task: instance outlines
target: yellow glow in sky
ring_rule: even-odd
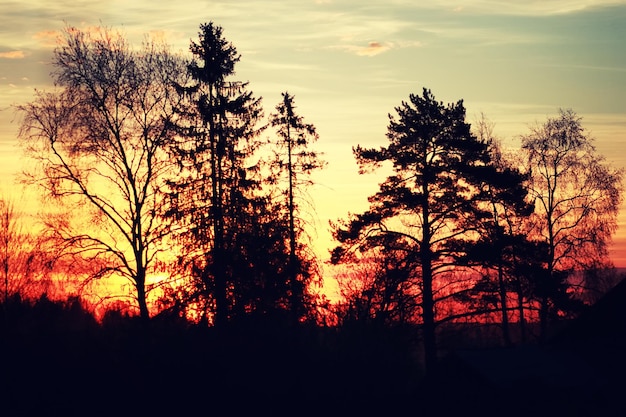
[[[583,117],[583,124],[597,140],[597,149],[616,167],[626,167],[626,0],[490,1],[471,0],[427,2],[349,0],[271,1],[156,1],[56,2],[0,0],[0,192],[22,193],[12,178],[21,169],[20,152],[16,145],[18,122],[10,105],[32,100],[34,89],[52,89],[49,63],[56,33],[67,24],[82,27],[104,25],[123,30],[131,42],[138,46],[146,33],[158,34],[171,44],[174,51],[187,52],[190,39],[196,39],[200,23],[212,21],[224,28],[224,35],[242,54],[236,76],[250,82],[250,89],[263,99],[266,115],[272,111],[285,90],[294,95],[299,113],[316,126],[320,138],[315,148],[325,153],[326,169],[315,176],[316,185],[310,191],[315,230],[312,237],[322,260],[328,259],[328,249],[333,246],[328,222],[367,208],[367,198],[385,176],[374,174],[359,176],[351,150],[357,143],[367,147],[386,145],[387,115],[412,93],[421,93],[422,87],[430,88],[437,99],[449,103],[463,98],[470,123],[482,112],[495,124],[495,132],[511,148],[519,147],[519,135],[528,133],[528,126],[557,114],[559,108],[571,108]],[[617,266],[626,267],[626,212],[623,208],[611,255]]]

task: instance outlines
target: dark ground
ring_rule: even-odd
[[[0,388],[0,415],[5,416],[276,416],[388,416],[403,415],[566,416],[626,415],[622,400],[626,367],[624,336],[583,337],[578,330],[547,347],[530,346],[511,349],[477,349],[451,350],[443,356],[436,373],[429,379],[424,378],[416,350],[415,329],[389,329],[355,325],[337,329],[302,325],[296,328],[280,325],[271,320],[249,320],[220,331],[189,325],[179,320],[154,320],[147,325],[136,319],[118,317],[99,324],[76,303],[63,305],[41,300],[37,305],[16,304],[3,306],[1,351],[2,377]]]

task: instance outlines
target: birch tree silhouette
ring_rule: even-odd
[[[172,170],[172,164],[166,149],[175,132],[172,128],[176,115],[174,108],[180,99],[172,84],[185,72],[182,60],[169,53],[166,45],[148,41],[138,50],[133,50],[121,33],[105,28],[88,31],[67,27],[53,57],[53,80],[57,88],[51,92],[39,91],[32,102],[17,107],[24,114],[19,135],[28,155],[36,160],[40,171],[31,175],[29,180],[42,186],[46,195],[89,218],[91,224],[79,231],[70,226],[56,229],[57,237],[66,243],[68,249],[103,265],[94,273],[93,278],[120,276],[129,280],[134,287],[140,316],[145,319],[149,318],[147,299],[147,279],[158,252],[158,246],[164,232],[157,220],[163,204],[161,189]]]
[[[540,305],[541,338],[546,338],[549,314],[560,309],[559,303],[567,303],[569,299],[566,281],[571,271],[588,269],[607,256],[607,247],[617,226],[617,216],[622,199],[624,171],[612,167],[596,152],[592,138],[582,125],[582,120],[574,111],[561,109],[558,116],[550,118],[543,124],[533,127],[530,133],[522,137],[522,149],[526,157],[530,176],[529,193],[535,202],[535,209],[533,238],[547,245],[545,274],[537,279],[536,290]]]

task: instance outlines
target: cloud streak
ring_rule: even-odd
[[[373,57],[384,53],[393,49],[411,48],[422,47],[422,43],[418,41],[388,42],[370,41],[367,45],[347,44],[333,45],[328,48],[333,49],[342,50],[346,52],[361,56]]]
[[[374,56],[387,51],[387,50],[391,49],[391,44],[384,44],[374,41],[373,42],[369,42],[368,46],[361,49],[357,51],[357,55],[364,56]]]
[[[560,15],[586,11],[600,8],[626,5],[626,0],[552,0],[548,1],[544,0],[441,0],[437,2],[423,2],[418,5],[411,1],[407,0],[397,0],[391,4],[398,4],[403,7],[411,7],[423,9],[435,9],[446,10],[454,13],[463,14],[503,15],[534,16]]]
[[[0,59],[22,59],[26,57],[25,51],[17,50],[16,51],[0,52]]]
[[[366,46],[358,45],[338,45],[329,47],[332,49],[337,49],[349,52],[355,54],[359,56],[367,56],[372,57],[383,53],[393,48],[393,43],[383,43],[376,41],[370,41]]]

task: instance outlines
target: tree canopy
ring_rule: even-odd
[[[462,101],[446,105],[436,100],[430,90],[424,88],[422,96],[411,94],[409,101],[396,108],[397,116],[391,114],[388,129],[389,145],[378,149],[354,148],[354,153],[361,171],[389,162],[393,171],[380,186],[378,193],[369,197],[370,209],[364,213],[352,216],[349,221],[339,223],[335,230],[335,236],[341,244],[333,253],[335,261],[340,261],[347,252],[354,249],[362,251],[374,247],[381,247],[388,251],[397,251],[414,266],[406,276],[419,282],[421,314],[427,367],[433,366],[436,359],[436,346],[435,337],[437,296],[447,299],[446,288],[452,269],[461,266],[460,260],[474,241],[480,237],[480,224],[491,217],[490,210],[485,204],[488,200],[487,185],[507,181],[491,162],[488,143],[480,140],[471,132],[470,126],[465,120],[465,109]]]
[[[544,337],[550,310],[555,313],[563,308],[570,298],[566,293],[568,286],[566,282],[572,271],[588,269],[607,262],[607,248],[611,238],[617,227],[617,217],[623,194],[623,170],[616,170],[607,164],[603,156],[597,154],[591,137],[582,126],[581,118],[572,110],[561,109],[558,116],[550,118],[543,124],[533,127],[530,133],[522,137],[522,149],[526,157],[527,169],[530,175],[528,186],[529,193],[535,202],[535,211],[532,217],[533,238],[547,245],[545,276],[536,283],[541,304],[541,320]]]
[[[173,124],[177,116],[174,110],[180,98],[172,86],[185,73],[181,60],[168,52],[164,45],[148,41],[139,52],[132,50],[122,34],[103,27],[93,33],[67,26],[60,45],[55,49],[53,58],[55,90],[51,92],[38,91],[33,102],[17,107],[23,115],[20,137],[29,156],[38,161],[43,177],[33,173],[30,182],[42,185],[47,195],[72,206],[74,210],[84,212],[91,220],[92,228],[78,230],[69,223],[55,225],[54,230],[65,247],[88,258],[98,265],[93,277],[116,275],[127,278],[135,288],[140,315],[146,319],[150,315],[146,301],[147,275],[155,259],[163,233],[157,219],[163,205],[161,190],[173,166],[166,151],[174,135]]]

